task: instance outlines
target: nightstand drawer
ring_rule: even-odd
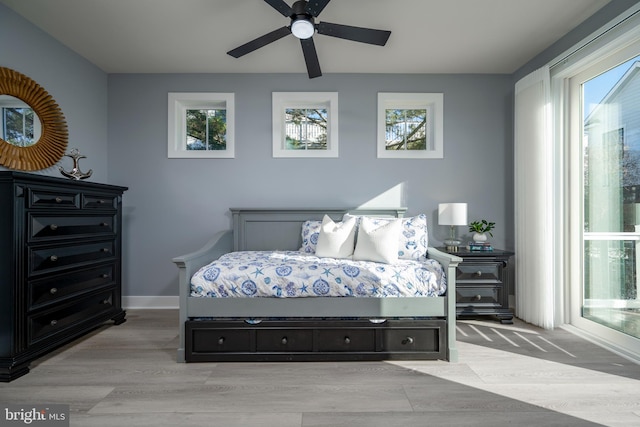
[[[479,281],[486,282],[501,282],[501,263],[473,263],[463,262],[457,268],[457,275],[456,279],[457,283],[462,283],[466,281],[471,281],[475,282]]]
[[[467,306],[484,307],[490,306],[493,307],[500,307],[503,296],[502,295],[503,290],[502,287],[485,286],[486,287],[469,287],[459,286],[456,288],[457,294],[456,302],[458,308]]]
[[[289,330],[256,330],[257,347],[257,351],[262,352],[311,352],[313,349],[313,331],[302,329],[293,329]]]
[[[43,307],[73,296],[85,293],[98,288],[107,286],[115,283],[115,264],[109,264],[59,275],[50,276],[45,279],[29,282],[29,294],[27,310],[31,310]]]
[[[375,329],[342,329],[338,330],[332,329],[321,329],[317,331],[317,347],[318,351],[322,351],[339,352],[343,351],[347,352],[362,351],[375,351]]]

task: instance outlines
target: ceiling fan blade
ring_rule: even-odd
[[[290,28],[286,26],[280,28],[255,39],[232,50],[226,53],[236,58],[238,58],[262,47],[279,39],[291,34]]]
[[[392,31],[372,29],[325,22],[320,22],[317,26],[318,35],[319,34],[365,43],[383,46],[385,45]]]
[[[294,14],[294,13],[291,7],[286,3],[282,0],[263,0],[279,12],[286,17],[289,17]]]
[[[309,78],[313,78],[318,77],[322,75],[318,58],[314,43],[312,37],[307,39],[302,39],[300,40],[306,64]]]
[[[309,0],[307,4],[305,9],[307,13],[311,14],[312,16],[317,17],[322,11],[330,1],[331,0]]]

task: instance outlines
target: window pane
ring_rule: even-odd
[[[427,109],[387,109],[385,113],[386,119],[386,133],[385,150],[426,150],[427,146],[427,142],[426,138],[427,132]]]
[[[584,120],[583,135],[584,193],[584,284],[583,317],[640,338],[640,303],[638,299],[637,254],[640,243],[640,110],[637,96],[640,86],[639,62],[637,57],[584,83],[582,88]]]
[[[285,108],[285,126],[286,142],[285,149],[290,150],[327,150],[327,135],[328,113],[328,109],[318,108],[301,109],[291,108]]]
[[[226,110],[222,109],[188,109],[186,112],[186,146],[187,150],[226,150]]]
[[[34,137],[34,111],[30,108],[2,108],[4,126],[2,138],[13,145],[25,147],[35,144],[37,142]]]

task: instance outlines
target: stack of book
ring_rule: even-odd
[[[468,250],[473,251],[491,251],[494,249],[493,248],[489,242],[477,242],[473,241],[468,243]]]

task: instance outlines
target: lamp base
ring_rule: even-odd
[[[453,252],[457,252],[459,250],[459,246],[463,243],[459,240],[453,239],[448,239],[443,242],[446,246],[447,251]]]

